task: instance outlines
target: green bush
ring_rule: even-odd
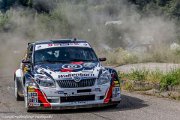
[[[166,73],[164,73],[158,70],[154,71],[146,70],[132,70],[132,72],[128,73],[119,73],[119,75],[122,80],[131,81],[137,81],[142,82],[151,83],[159,85],[160,83],[160,89],[163,90],[170,90],[167,88],[171,87],[169,88],[175,87],[180,85],[180,69],[175,69],[170,72]],[[125,84],[125,89],[128,86],[130,86],[129,83],[126,86]]]
[[[133,83],[131,82],[126,82],[124,86],[123,85],[123,89],[130,91],[133,91],[134,89]]]
[[[144,81],[145,80],[147,75],[148,75],[149,71],[145,70],[134,70],[133,68],[133,70],[130,76],[131,76],[131,78],[137,81]]]
[[[178,85],[180,85],[180,69],[176,69],[178,70],[174,70],[170,72],[163,76],[160,82],[161,88],[163,90],[168,90],[169,85],[171,87]]]
[[[122,48],[117,48],[112,50],[108,50],[100,51],[102,52],[97,51],[100,56],[102,55],[106,55],[107,60],[106,63],[106,64],[111,65],[120,65],[133,63],[137,63],[138,61],[138,57],[135,55],[131,53],[126,50],[125,50]]]
[[[8,18],[7,14],[4,14],[0,12],[0,29],[3,29],[4,25],[8,22]]]

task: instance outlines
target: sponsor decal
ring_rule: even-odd
[[[28,71],[28,67],[24,67],[24,70],[22,70],[26,73]]]
[[[64,94],[64,91],[57,91],[54,93],[59,94]]]
[[[83,66],[79,64],[65,64],[61,67],[64,69],[73,69],[71,70],[81,69]]]
[[[70,64],[80,64],[80,65],[84,63],[85,62],[73,62]]]
[[[38,97],[37,96],[39,95],[35,92],[28,92],[28,98]]]
[[[31,103],[38,103],[38,98],[32,98],[28,99],[28,102]]]
[[[31,107],[35,107],[40,106],[40,103],[34,103],[30,102],[29,105]]]
[[[114,81],[116,87],[119,87],[120,86],[119,81]]]
[[[33,106],[33,103],[31,102],[30,101],[29,106]]]
[[[95,67],[96,64],[94,63],[85,63],[84,62],[83,67],[87,68],[91,68]]]
[[[35,88],[29,87],[28,88],[28,92],[35,92]]]
[[[54,47],[58,46],[62,46],[61,45],[57,43],[55,44],[48,44],[48,47],[53,47],[54,45]]]
[[[32,104],[33,103],[38,103],[38,94],[35,92],[28,92],[28,102]],[[34,106],[33,104],[32,106]]]
[[[66,74],[58,75],[58,78],[71,78],[74,77],[72,78],[77,77],[94,77],[95,75],[91,73],[92,74],[86,73],[75,73],[73,74]]]
[[[70,47],[70,46],[74,47],[78,46],[76,47],[89,47],[91,46],[87,43],[54,43],[52,44],[42,44],[36,45],[35,50],[46,49],[46,48],[57,47]]]
[[[84,104],[88,102],[84,101],[76,101],[74,102],[70,102],[70,104],[73,104],[71,105],[76,104]]]
[[[64,72],[72,72],[74,70],[70,69],[62,69],[59,71]]]
[[[33,103],[33,106],[40,106],[40,103]]]
[[[120,92],[120,88],[118,87],[114,87],[113,89],[113,93],[112,97],[118,97],[120,95],[119,90]]]

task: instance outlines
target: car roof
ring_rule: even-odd
[[[75,38],[71,39],[58,39],[44,40],[39,40],[35,42],[28,43],[28,45],[31,44],[35,45],[40,44],[46,44],[51,43],[49,44],[54,43],[88,43],[88,42],[84,40],[80,40]]]

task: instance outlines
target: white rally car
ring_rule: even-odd
[[[21,63],[20,68],[15,72],[14,76],[15,94],[16,100],[24,100],[27,111],[38,110],[72,109],[81,108],[85,108],[102,106],[111,105],[116,105],[120,102],[121,98],[120,85],[119,79],[117,73],[114,69],[110,68],[103,67],[100,61],[105,61],[107,58],[98,58],[88,42],[83,40],[69,39],[62,39],[58,40],[54,40],[40,41],[29,43],[26,54],[24,58]]]

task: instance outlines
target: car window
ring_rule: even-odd
[[[93,50],[92,49],[92,48],[75,47],[61,47],[57,48],[49,48],[35,51],[35,62],[50,61],[75,61],[73,60],[82,61],[97,61],[97,58]]]

